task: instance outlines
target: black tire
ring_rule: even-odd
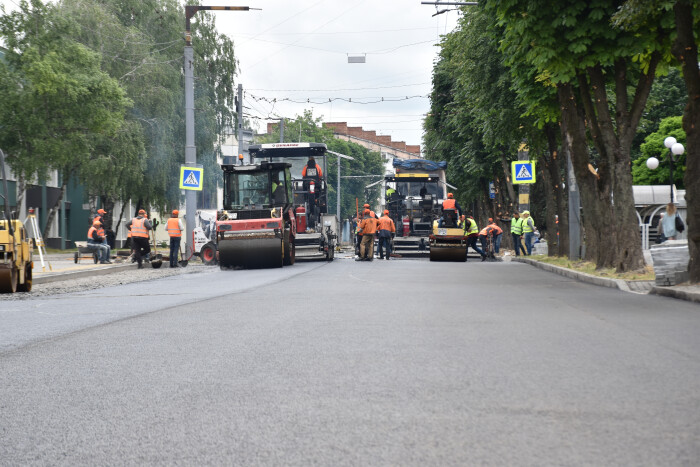
[[[21,292],[30,292],[32,288],[32,268],[30,263],[25,266],[25,282],[22,284],[18,284],[17,290]]]
[[[295,261],[295,246],[292,240],[290,243],[290,232],[288,231],[284,234],[285,240],[283,243],[283,265],[286,266],[294,265]]]
[[[74,255],[74,263],[77,264],[79,263],[79,258],[80,256],[78,252],[75,252]]]
[[[202,261],[205,265],[211,266],[216,265],[217,261],[216,260],[216,246],[212,243],[206,243],[200,251],[200,257]]]
[[[0,293],[15,293],[17,289],[18,276],[18,272],[15,267],[10,267],[12,268],[0,272]]]
[[[93,258],[94,264],[97,264],[99,261],[98,253],[96,251],[94,252],[93,253]]]

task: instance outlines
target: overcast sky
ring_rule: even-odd
[[[209,5],[232,5],[262,8],[262,11],[238,12],[216,12],[216,20],[219,31],[233,38],[240,63],[239,81],[244,86],[246,113],[262,119],[272,116],[294,117],[308,108],[325,121],[346,121],[353,126],[359,126],[410,144],[422,144],[422,120],[429,107],[428,95],[431,88],[431,74],[440,35],[450,31],[456,24],[458,12],[453,11],[434,17],[435,6],[421,5],[421,0],[250,0],[246,2],[227,0],[210,0],[202,3]],[[348,55],[366,55],[366,64],[348,64]],[[339,98],[352,99],[352,103],[339,100],[327,101]],[[259,120],[263,132],[266,120]],[[279,101],[285,98],[300,102]],[[381,100],[385,102],[361,104]]]
[[[282,117],[293,118],[308,109],[325,121],[346,121],[352,126],[359,126],[410,144],[422,144],[422,120],[429,107],[428,95],[431,88],[431,74],[440,35],[453,30],[459,13],[452,11],[433,17],[437,7],[422,4],[420,0],[204,0],[202,4],[213,6],[249,6],[263,10],[246,12],[215,12],[217,28],[234,40],[240,71],[237,81],[243,84],[247,116],[258,117],[260,131],[265,131],[267,118]],[[348,55],[366,56],[366,64],[348,64]],[[0,0],[10,10],[17,8],[18,0]],[[351,103],[336,99],[353,99]],[[281,101],[286,98],[297,102]]]

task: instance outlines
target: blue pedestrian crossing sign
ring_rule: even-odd
[[[183,166],[181,166],[179,188],[186,190],[193,190],[202,191],[202,180],[203,168]]]
[[[512,184],[531,184],[536,182],[535,169],[535,161],[514,161],[511,163],[512,171]]]

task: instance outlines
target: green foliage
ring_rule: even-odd
[[[641,147],[641,156],[633,162],[632,172],[635,185],[668,185],[670,177],[669,151],[664,144],[665,138],[671,136],[676,138],[677,142],[686,144],[686,135],[682,128],[682,116],[664,118],[659,125],[659,130],[647,136]],[[684,183],[686,160],[686,153],[674,157],[674,183],[679,190],[685,188]],[[659,161],[659,167],[651,171],[646,165],[646,160],[651,157],[656,157]]]

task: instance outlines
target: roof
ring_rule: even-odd
[[[637,207],[641,207],[655,205],[664,205],[670,202],[670,189],[669,185],[635,185],[633,188],[633,195],[636,208]],[[674,184],[674,200],[677,205],[684,208],[686,207],[685,194],[685,190],[680,190],[676,189]]]

